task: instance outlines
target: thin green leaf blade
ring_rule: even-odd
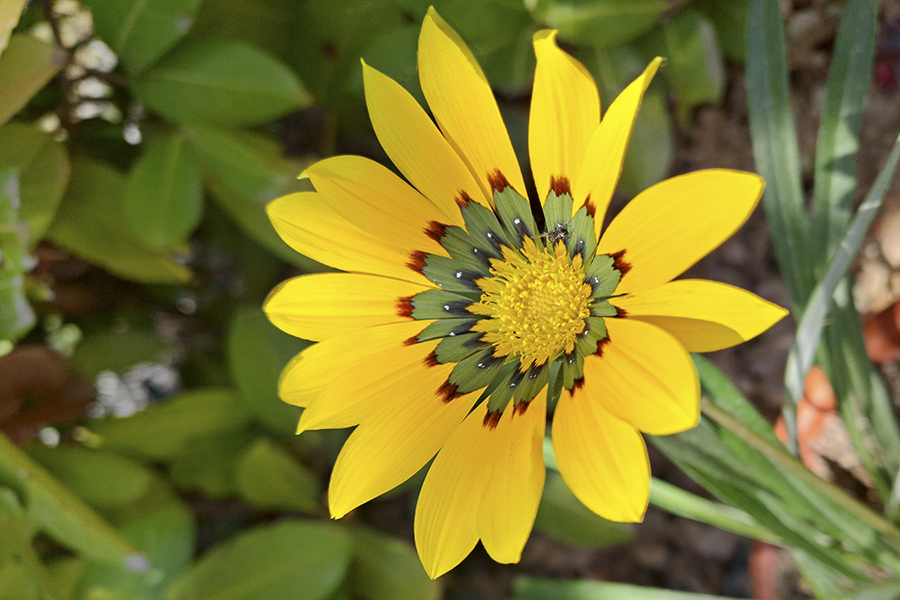
[[[840,23],[827,83],[819,130],[815,161],[814,199],[816,226],[812,241],[819,243],[820,256],[830,257],[845,234],[851,218],[853,194],[856,187],[856,158],[859,147],[859,136],[861,117],[867,98],[872,77],[878,22],[878,0],[849,0],[846,5]]]
[[[747,31],[746,83],[750,126],[757,171],[763,176],[767,185],[762,201],[772,234],[774,248],[792,299],[795,306],[804,306],[812,287],[811,257],[807,257],[809,229],[805,212],[800,177],[799,149],[791,106],[785,43],[779,3],[768,0],[751,0],[747,21],[753,24]]]

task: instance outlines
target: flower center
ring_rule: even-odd
[[[570,353],[574,349],[576,336],[584,331],[586,318],[590,316],[591,286],[586,284],[581,255],[570,257],[563,242],[558,241],[549,247],[525,237],[521,254],[503,246],[503,260],[491,260],[491,277],[480,278],[476,282],[483,292],[480,301],[469,307],[470,312],[488,317],[475,324],[471,330],[485,332],[480,340],[495,345],[494,356],[510,355],[520,359],[522,373],[533,364],[541,365],[555,358],[562,352]]]

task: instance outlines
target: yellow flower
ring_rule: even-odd
[[[611,104],[601,122],[597,89],[586,68],[556,46],[554,31],[539,31],[533,40],[537,61],[529,128],[529,152],[541,210],[532,215],[523,178],[490,87],[467,46],[432,9],[420,30],[418,63],[421,85],[436,124],[401,86],[364,63],[367,108],[380,143],[409,185],[383,166],[362,157],[342,156],[322,160],[306,171],[317,192],[296,193],[274,201],[267,210],[278,233],[299,252],[347,273],[307,274],[280,284],[265,302],[270,320],[288,333],[319,342],[296,357],[281,375],[280,394],[285,401],[305,408],[297,431],[357,426],[337,459],[329,490],[330,510],[335,519],[402,483],[434,458],[419,496],[415,519],[416,546],[428,574],[435,578],[457,565],[480,542],[498,562],[517,562],[534,522],[546,474],[541,452],[547,417],[547,387],[563,386],[552,420],[552,440],[561,475],[578,498],[596,513],[616,521],[640,521],[648,503],[650,469],[641,432],[663,436],[693,427],[699,420],[699,383],[689,352],[715,351],[755,337],[787,312],[743,290],[707,280],[672,280],[736,232],[756,206],[764,184],[756,174],[711,169],[665,180],[635,197],[600,236],[604,215],[618,179],[634,119],[645,90],[661,61],[657,59]]]

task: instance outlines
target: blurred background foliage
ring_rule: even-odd
[[[5,0],[0,6],[0,430],[0,600],[280,600],[416,600],[442,597],[440,585],[427,579],[409,542],[412,526],[393,532],[366,509],[340,522],[330,522],[324,502],[327,477],[347,432],[293,433],[301,409],[279,402],[275,386],[282,367],[307,344],[272,328],[259,309],[268,290],[287,276],[326,268],[290,250],[271,229],[263,208],[270,200],[308,185],[295,179],[308,163],[336,153],[360,153],[388,163],[367,121],[359,58],[394,78],[423,102],[416,75],[416,44],[421,20],[431,3],[469,44],[495,89],[518,156],[527,161],[527,116],[534,65],[531,37],[540,27],[558,28],[560,42],[593,72],[605,105],[658,54],[667,64],[645,95],[619,188],[629,196],[670,175],[675,131],[689,122],[694,108],[723,98],[726,63],[743,64],[748,0],[86,0]],[[834,590],[856,580],[860,564],[896,555],[863,530],[844,548],[847,527],[807,543],[798,532],[826,508],[833,511],[826,525],[845,517],[803,480],[788,487],[764,460],[765,446],[743,441],[708,420],[691,438],[659,444],[710,491],[741,508],[730,509],[655,483],[654,502],[666,509],[807,552],[808,575],[823,565],[842,565]],[[535,528],[570,545],[599,548],[630,539],[631,528],[599,519],[580,505],[551,470]],[[652,597],[621,588],[555,587],[551,581],[520,579],[512,592],[516,598]],[[745,416],[760,437],[772,431],[712,367],[699,365],[731,411]],[[758,496],[737,486],[742,461],[752,463],[755,481],[770,494]],[[410,515],[418,483],[415,479],[395,492]],[[728,447],[734,464],[705,453]],[[799,517],[784,512],[804,497]]]

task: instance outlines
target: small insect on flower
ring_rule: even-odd
[[[273,201],[267,209],[276,231],[297,251],[344,272],[303,275],[278,285],[264,306],[271,321],[292,335],[316,341],[287,365],[278,384],[283,401],[305,407],[297,431],[355,426],[336,461],[329,488],[328,507],[335,519],[404,482],[433,460],[418,496],[414,525],[417,550],[428,574],[435,578],[461,562],[480,541],[497,562],[517,562],[534,523],[545,480],[543,456],[548,389],[561,390],[552,419],[552,446],[561,477],[586,507],[613,521],[641,521],[649,498],[650,466],[642,432],[662,436],[695,427],[700,417],[700,383],[690,353],[723,349],[754,337],[782,318],[786,311],[746,291],[713,281],[674,279],[736,232],[757,205],[764,183],[756,174],[714,168],[668,179],[640,193],[603,230],[604,217],[617,182],[641,98],[662,60],[658,58],[601,113],[597,89],[588,70],[557,46],[554,31],[538,31],[533,40],[537,61],[528,132],[530,161],[540,205],[533,214],[520,168],[490,86],[470,50],[433,9],[428,9],[419,38],[418,73],[434,122],[403,87],[363,62],[366,101],[373,128],[386,153],[405,180],[371,159],[353,156],[329,157],[306,169],[316,192],[300,192]]]

